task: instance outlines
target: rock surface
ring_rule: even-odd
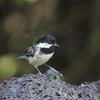
[[[19,78],[17,78],[15,77],[8,81],[6,81],[2,84],[0,86],[0,100],[100,100],[100,80],[95,82],[87,83],[87,82],[83,84],[83,83],[79,86],[67,84],[63,79],[63,75],[60,72],[50,69],[44,75],[34,74],[28,74],[23,76]]]

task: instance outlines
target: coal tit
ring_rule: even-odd
[[[23,50],[24,55],[21,56],[15,59],[15,60],[24,59],[28,60],[29,63],[34,66],[39,73],[39,74],[43,74],[39,71],[38,66],[39,66],[43,64],[44,64],[48,67],[51,68],[51,67],[45,64],[49,59],[53,56],[56,45],[58,48],[59,46],[60,45],[56,44],[56,39],[52,36],[48,34],[46,34],[44,35],[37,40],[33,45],[29,47],[24,51]]]

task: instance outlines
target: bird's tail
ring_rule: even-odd
[[[15,61],[18,60],[26,58],[24,57],[26,56],[21,56],[14,59]]]

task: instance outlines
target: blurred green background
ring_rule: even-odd
[[[47,33],[52,35],[56,38],[58,43],[60,46],[60,48],[57,48],[55,53],[53,57],[46,63],[49,65],[53,67],[64,75],[64,78],[67,83],[74,84],[79,84],[86,81],[94,81],[99,79],[100,77],[100,0],[0,0],[0,83],[4,83],[4,80],[8,80],[12,78],[13,77],[20,77],[25,74],[33,73],[37,73],[36,69],[34,68],[25,60],[14,61],[15,58],[21,55],[21,52],[29,46],[30,46],[42,35]],[[43,73],[47,70],[45,66],[38,67],[41,71]]]

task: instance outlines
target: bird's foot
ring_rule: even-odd
[[[38,68],[39,67],[35,67],[38,72],[39,75],[47,77],[43,74],[42,74]]]
[[[40,76],[47,77],[45,75],[40,72],[36,74],[39,74]]]
[[[50,66],[46,64],[43,64],[55,72],[57,73],[59,72]]]

